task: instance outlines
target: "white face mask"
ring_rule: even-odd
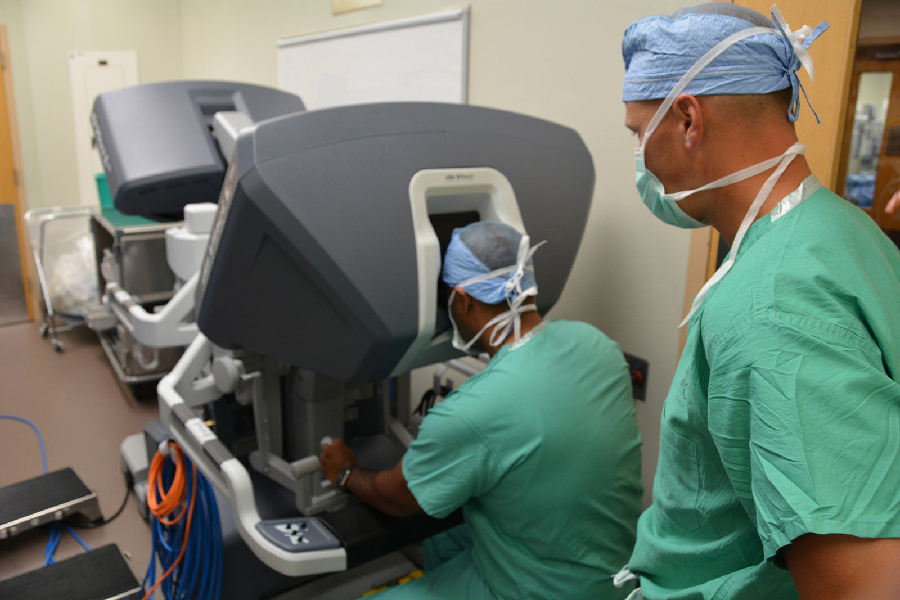
[[[690,69],[686,72],[664,100],[646,128],[641,145],[635,152],[638,164],[637,185],[645,203],[657,217],[670,224],[683,227],[698,227],[704,224],[692,218],[677,206],[677,202],[686,197],[701,191],[727,186],[757,175],[777,166],[760,190],[743,219],[736,234],[729,258],[717,271],[696,296],[689,313],[680,326],[686,324],[697,309],[710,288],[728,272],[734,263],[741,241],[784,171],[796,156],[804,153],[805,145],[797,142],[780,155],[733,173],[696,189],[666,194],[660,181],[645,168],[644,153],[648,139],[671,108],[675,100],[704,68],[729,47],[741,40],[756,35],[774,33],[770,27],[752,27],[735,33],[720,42],[710,50]],[[809,34],[806,27],[798,32],[791,32],[785,23],[780,23],[792,41],[796,52],[811,75],[811,62],[804,48],[795,39]]]
[[[538,310],[534,304],[524,305],[525,299],[537,295],[537,287],[533,286],[523,290],[520,283],[526,269],[532,269],[526,265],[538,247],[547,242],[542,242],[529,249],[530,238],[524,234],[520,241],[516,264],[473,277],[461,282],[456,286],[461,288],[496,277],[512,273],[506,284],[506,292],[509,309],[489,321],[468,341],[463,338],[452,314],[452,306],[456,293],[454,288],[448,300],[448,312],[453,330],[452,345],[458,350],[477,356],[478,352],[472,352],[471,348],[486,330],[494,328],[488,343],[491,347],[501,345],[512,331],[517,342],[521,336],[521,313]]]

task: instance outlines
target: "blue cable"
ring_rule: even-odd
[[[190,531],[186,531],[186,518],[171,526],[163,525],[156,516],[152,517],[152,556],[142,583],[142,591],[152,588],[156,581],[156,565],[157,559],[163,573],[167,572],[180,554],[185,534],[188,536],[184,555],[181,562],[159,586],[165,598],[169,600],[218,600],[221,588],[223,556],[223,544],[217,504],[212,486],[198,470],[195,491],[193,479],[193,465],[188,456],[183,455],[183,468],[186,473],[185,495],[186,501],[180,510],[187,510],[191,496],[195,495]],[[171,454],[165,457],[161,477],[163,492],[168,491],[174,480],[175,464]],[[160,499],[160,491],[154,485],[150,492]]]
[[[84,549],[90,553],[91,549],[82,539],[72,528],[72,527],[67,524],[66,523],[65,527],[69,532]],[[60,535],[61,537],[61,532]]]
[[[24,418],[12,415],[0,414],[0,418],[5,419],[14,420],[29,425],[35,432],[38,438],[42,457],[43,471],[45,475],[48,471],[48,466],[44,441],[42,436],[39,430],[35,424],[29,420]]]
[[[201,576],[198,597],[203,598],[218,598],[218,583],[221,578],[221,529],[213,526],[211,534],[200,538],[201,542],[197,549],[201,564],[200,569]],[[219,518],[212,488],[208,481],[204,479],[198,481],[198,492],[200,490],[201,508],[203,516],[201,523],[217,523]]]
[[[56,523],[50,523],[50,539],[45,550],[45,559],[44,566],[55,564],[54,554],[62,536],[60,529]]]
[[[17,421],[25,424],[31,427],[34,431],[38,439],[41,453],[43,471],[44,475],[48,473],[48,465],[45,444],[39,429],[33,422],[25,418],[12,415],[0,414],[0,418]],[[44,567],[55,563],[53,556],[61,538],[61,533],[56,523],[50,524],[50,538],[47,546],[45,550],[45,560]]]

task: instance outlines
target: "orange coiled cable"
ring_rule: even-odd
[[[175,452],[175,473],[168,491],[164,490],[162,474],[165,457],[160,451],[155,454],[148,472],[148,506],[153,515],[163,524],[168,526],[176,524],[186,516],[186,520],[181,550],[177,558],[161,577],[146,593],[141,600],[148,600],[152,595],[155,589],[173,572],[183,558],[187,546],[196,498],[197,480],[196,467],[192,465],[192,477],[191,496],[189,504],[185,507],[186,494],[185,490],[186,480],[183,452],[176,442],[169,440],[168,447]]]

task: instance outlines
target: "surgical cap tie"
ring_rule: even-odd
[[[630,570],[630,566],[626,565],[616,574],[612,577],[614,586],[617,588],[621,588],[628,582],[634,580],[638,580],[638,577]],[[628,596],[625,600],[641,600],[642,596],[640,587],[636,587]]]
[[[795,57],[808,73],[811,80],[814,80],[814,68],[812,59],[808,51],[809,46],[830,26],[826,21],[821,22],[814,30],[806,24],[796,31],[792,31],[777,6],[773,5],[771,11],[772,18],[777,28],[793,52]],[[790,121],[795,122],[799,117],[799,90],[803,91],[804,96],[818,123],[821,121],[811,103],[793,65],[789,64],[786,70],[791,81],[792,91],[792,97],[789,114]]]
[[[537,295],[538,289],[536,284],[524,289],[521,284],[527,270],[533,270],[533,267],[528,265],[536,250],[547,241],[541,242],[529,248],[530,240],[529,236],[523,235],[520,240],[517,255],[517,260],[516,264],[472,277],[461,282],[455,286],[463,289],[467,286],[510,273],[511,275],[505,284],[505,296],[509,309],[488,321],[476,335],[466,343],[466,350],[477,340],[484,331],[493,328],[489,342],[490,346],[498,346],[513,332],[515,342],[521,338],[521,313],[537,310],[535,305],[523,306],[526,299]]]

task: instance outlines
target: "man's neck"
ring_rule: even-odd
[[[503,346],[517,342],[513,329],[509,334],[505,340],[496,346],[492,346],[488,343],[493,331],[488,330],[482,334],[481,343],[482,347],[486,349],[486,353],[492,358],[498,353]],[[520,314],[520,331],[522,338],[540,324],[543,320],[541,316],[535,311],[530,311]]]
[[[720,233],[729,245],[733,243],[740,225],[760,191],[776,168],[773,168],[763,173],[726,187],[707,192],[714,195],[708,220]],[[804,155],[798,155],[793,159],[777,181],[755,217],[754,221],[770,213],[782,199],[798,188],[811,172]],[[732,167],[734,172],[773,157],[770,155],[739,166]]]

